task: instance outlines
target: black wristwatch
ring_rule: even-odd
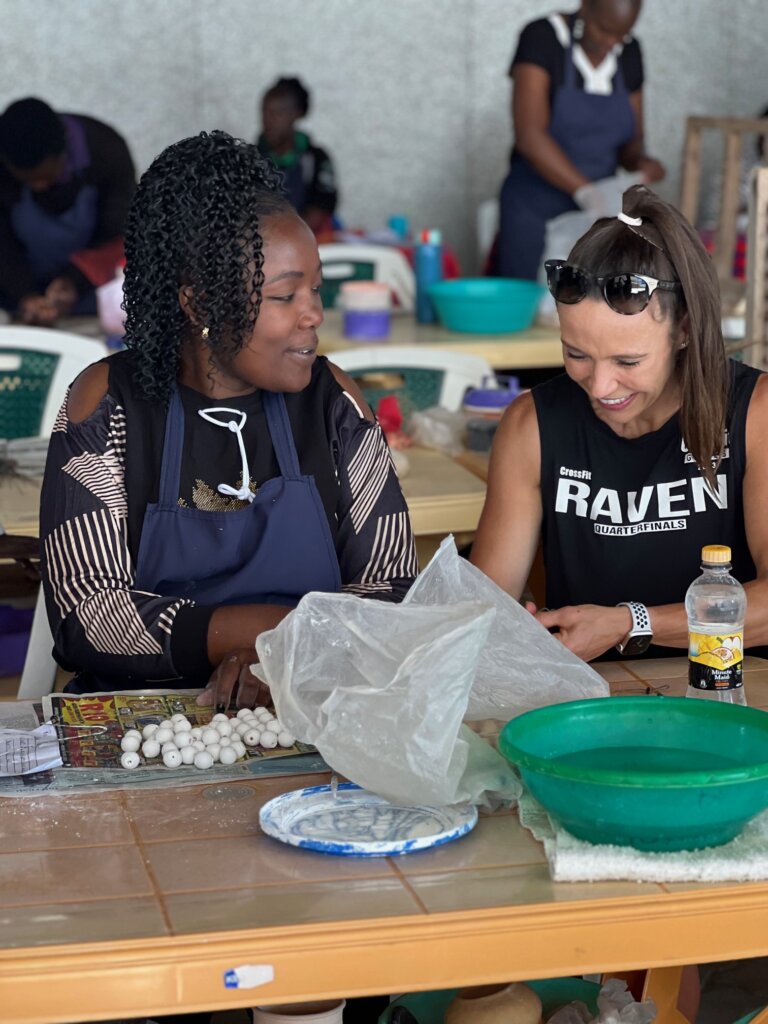
[[[653,635],[650,618],[647,607],[643,603],[631,602],[620,602],[616,607],[627,607],[630,611],[632,622],[631,628],[625,639],[616,645],[616,651],[625,656],[633,656],[645,653],[652,641]]]

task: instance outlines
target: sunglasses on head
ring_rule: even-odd
[[[659,280],[642,274],[626,273],[598,277],[562,260],[547,260],[545,264],[548,288],[556,301],[565,304],[575,304],[583,300],[597,287],[610,307],[616,312],[623,315],[633,315],[642,312],[647,306],[654,292],[658,289],[666,291],[677,291],[680,287],[679,282]]]

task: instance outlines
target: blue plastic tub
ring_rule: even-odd
[[[431,285],[428,290],[441,323],[449,330],[466,333],[506,333],[525,330],[532,324],[540,298],[545,289],[534,281],[505,278],[467,278],[442,281]]]

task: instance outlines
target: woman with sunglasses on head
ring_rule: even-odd
[[[342,591],[385,601],[401,601],[417,570],[408,512],[380,429],[351,378],[317,355],[317,331],[323,321],[320,262],[315,237],[282,194],[277,173],[254,146],[217,131],[182,140],[160,154],[141,178],[131,207],[126,234],[125,304],[127,349],[89,367],[72,386],[52,432],[42,496],[43,582],[58,661],[77,674],[74,691],[208,686],[201,703],[255,702],[259,685],[250,671],[257,634],[277,625],[309,590]]]
[[[566,372],[515,401],[501,423],[492,451],[487,497],[471,559],[503,588],[520,599],[541,537],[545,566],[547,607],[536,616],[578,655],[589,661],[607,653],[669,655],[688,645],[684,592],[699,571],[701,547],[708,542],[731,545],[734,575],[746,585],[749,600],[745,630],[750,646],[768,643],[768,460],[768,378],[755,369],[727,359],[720,327],[720,295],[713,263],[683,215],[641,185],[625,192],[623,214],[598,221],[577,243],[567,261],[549,261],[548,284],[558,306]]]

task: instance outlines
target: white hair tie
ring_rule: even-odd
[[[616,216],[621,222],[631,227],[637,227],[642,226],[643,222],[642,217],[631,217],[622,212],[621,212]]]

